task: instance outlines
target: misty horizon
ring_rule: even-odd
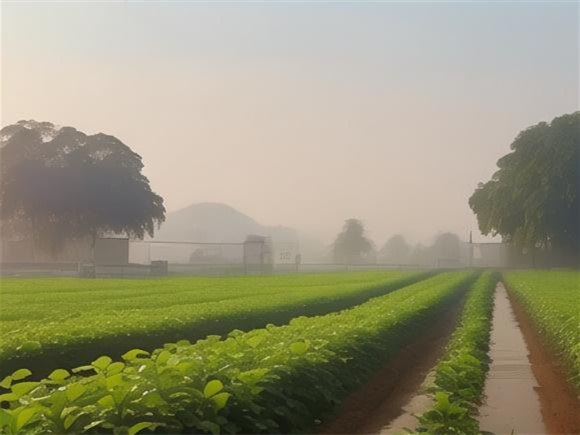
[[[578,3],[413,3],[341,4],[269,4],[127,3],[6,3],[2,11],[2,127],[26,118],[74,127],[91,134],[99,132],[116,136],[141,156],[153,190],[164,198],[168,214],[196,203],[210,202],[227,204],[263,224],[288,226],[330,244],[347,218],[359,218],[378,248],[394,234],[402,234],[412,243],[429,244],[438,233],[450,231],[466,241],[471,230],[475,241],[491,240],[479,234],[476,219],[467,202],[479,182],[487,181],[519,132],[530,126],[578,110]]]

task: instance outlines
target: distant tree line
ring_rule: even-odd
[[[0,219],[4,229],[19,236],[32,238],[35,245],[52,252],[57,252],[68,239],[90,238],[94,241],[99,235],[120,234],[140,238],[147,234],[153,235],[155,227],[165,220],[165,210],[162,198],[151,190],[148,179],[142,174],[143,164],[140,156],[114,136],[102,134],[87,135],[71,127],[58,128],[49,122],[21,121],[0,130]]]
[[[419,244],[413,247],[399,234],[392,237],[377,251],[373,242],[366,237],[363,222],[357,219],[352,218],[345,221],[342,230],[337,236],[332,246],[332,262],[343,264],[373,264],[377,263],[393,265],[440,266],[458,264],[460,260],[461,240],[456,234],[447,232],[438,235],[432,245],[426,246]]]
[[[542,122],[521,132],[511,144],[511,151],[497,162],[498,169],[488,182],[479,184],[469,201],[469,205],[476,215],[480,231],[484,234],[499,235],[506,242],[530,253],[533,259],[538,251],[543,251],[547,265],[554,261],[561,265],[578,265],[578,253],[580,249],[580,200],[578,194],[580,182],[580,112],[554,118],[550,123]]]
[[[437,266],[454,266],[460,263],[461,257],[461,241],[458,235],[449,232],[445,232],[436,236],[432,245],[424,245],[420,243],[412,247],[401,234],[395,235],[388,240],[379,251],[378,256],[378,261],[383,264],[398,265]]]

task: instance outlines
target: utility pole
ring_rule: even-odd
[[[470,229],[469,236],[469,266],[472,267],[473,267],[474,248],[473,243],[472,232]]]

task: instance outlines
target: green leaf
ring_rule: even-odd
[[[11,376],[6,376],[0,383],[0,387],[7,389],[9,389],[13,380]]]
[[[13,374],[12,372],[11,378],[14,380],[21,380],[26,378],[33,374],[32,373],[30,370],[29,370],[25,368],[17,370]]]
[[[73,384],[71,384],[67,387],[66,391],[66,395],[69,401],[73,401],[82,396],[87,389],[85,385],[77,383]]]
[[[68,430],[80,416],[80,414],[76,414],[78,415],[69,415],[65,418],[64,423],[64,428]]]
[[[107,395],[98,400],[98,402],[97,403],[103,407],[109,409],[111,409],[115,407],[115,403],[113,398],[111,395]]]
[[[258,383],[270,370],[266,368],[257,368],[259,369],[254,369],[239,373],[237,377],[242,382],[249,385],[254,385]]]
[[[253,336],[246,340],[246,343],[253,348],[256,348],[264,339],[264,337],[263,336],[255,335],[257,336]]]
[[[110,364],[107,369],[107,375],[113,375],[122,372],[126,365],[122,362],[115,362],[111,364]]]
[[[221,381],[217,380],[210,380],[206,385],[203,391],[204,395],[205,398],[209,398],[214,395],[221,391],[224,387]]]
[[[131,361],[138,358],[140,356],[148,356],[149,352],[139,349],[133,349],[129,351],[122,355],[122,358],[127,361]]]
[[[95,367],[87,365],[83,366],[80,366],[72,369],[73,374],[74,373],[77,373],[85,371],[94,371],[95,369]]]
[[[31,419],[38,412],[39,408],[37,407],[31,407],[29,408],[25,408],[21,411],[18,414],[16,418],[16,431],[20,431]]]
[[[91,363],[92,366],[100,370],[100,371],[104,371],[112,362],[111,358],[107,356],[101,356],[96,360]]]
[[[192,345],[190,344],[192,343],[188,340],[184,339],[176,342],[176,345],[179,347],[184,347]]]
[[[291,344],[290,347],[291,352],[295,353],[296,354],[305,354],[309,347],[309,343],[308,342],[300,341],[301,342],[296,342]]]
[[[165,350],[160,353],[159,354],[156,359],[156,362],[158,365],[163,364],[171,357],[171,352]]]
[[[13,416],[11,411],[1,408],[0,409],[0,428],[10,425],[13,419]]]
[[[66,370],[62,369],[56,369],[49,375],[49,379],[53,380],[54,381],[61,382],[70,377],[70,373]]]
[[[225,407],[230,396],[231,396],[230,393],[224,392],[215,395],[211,397],[211,399],[214,404],[214,409],[219,410]]]
[[[41,384],[38,382],[20,382],[22,383],[14,384],[12,385],[11,389],[13,393],[20,397],[26,394],[36,387]]]
[[[124,383],[123,376],[121,373],[119,373],[112,376],[108,377],[107,376],[106,383],[107,389],[110,390]]]
[[[151,422],[139,422],[141,423],[137,423],[130,427],[128,431],[128,435],[134,435],[141,431],[142,430],[147,428],[151,428],[158,425]]]
[[[441,412],[446,413],[449,409],[451,405],[449,401],[449,398],[447,394],[443,392],[438,392],[435,394],[436,404],[436,409]]]
[[[85,432],[87,432],[91,429],[100,425],[106,421],[103,420],[95,420],[90,423],[83,428]]]
[[[0,395],[0,403],[5,402],[12,402],[18,400],[19,396],[13,393],[8,393]]]

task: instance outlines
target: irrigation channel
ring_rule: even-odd
[[[499,283],[496,287],[494,313],[491,335],[490,353],[491,363],[484,391],[485,402],[480,409],[480,428],[497,434],[510,433],[542,434],[547,432],[541,413],[541,407],[538,393],[539,385],[533,373],[529,356],[529,352],[522,332],[516,319],[509,299],[503,284]]]
[[[490,346],[491,363],[484,391],[484,397],[479,414],[480,430],[497,434],[580,434],[580,402],[549,349],[544,345],[527,316],[517,302],[510,297],[503,284],[498,282],[495,293]],[[403,349],[398,359],[383,369],[365,386],[347,399],[335,419],[320,432],[327,434],[337,433],[380,434],[404,433],[406,428],[413,430],[418,424],[417,416],[428,410],[433,401],[425,391],[432,375],[431,370],[442,355],[446,344],[456,324],[463,304],[458,304],[447,315],[414,343]]]

